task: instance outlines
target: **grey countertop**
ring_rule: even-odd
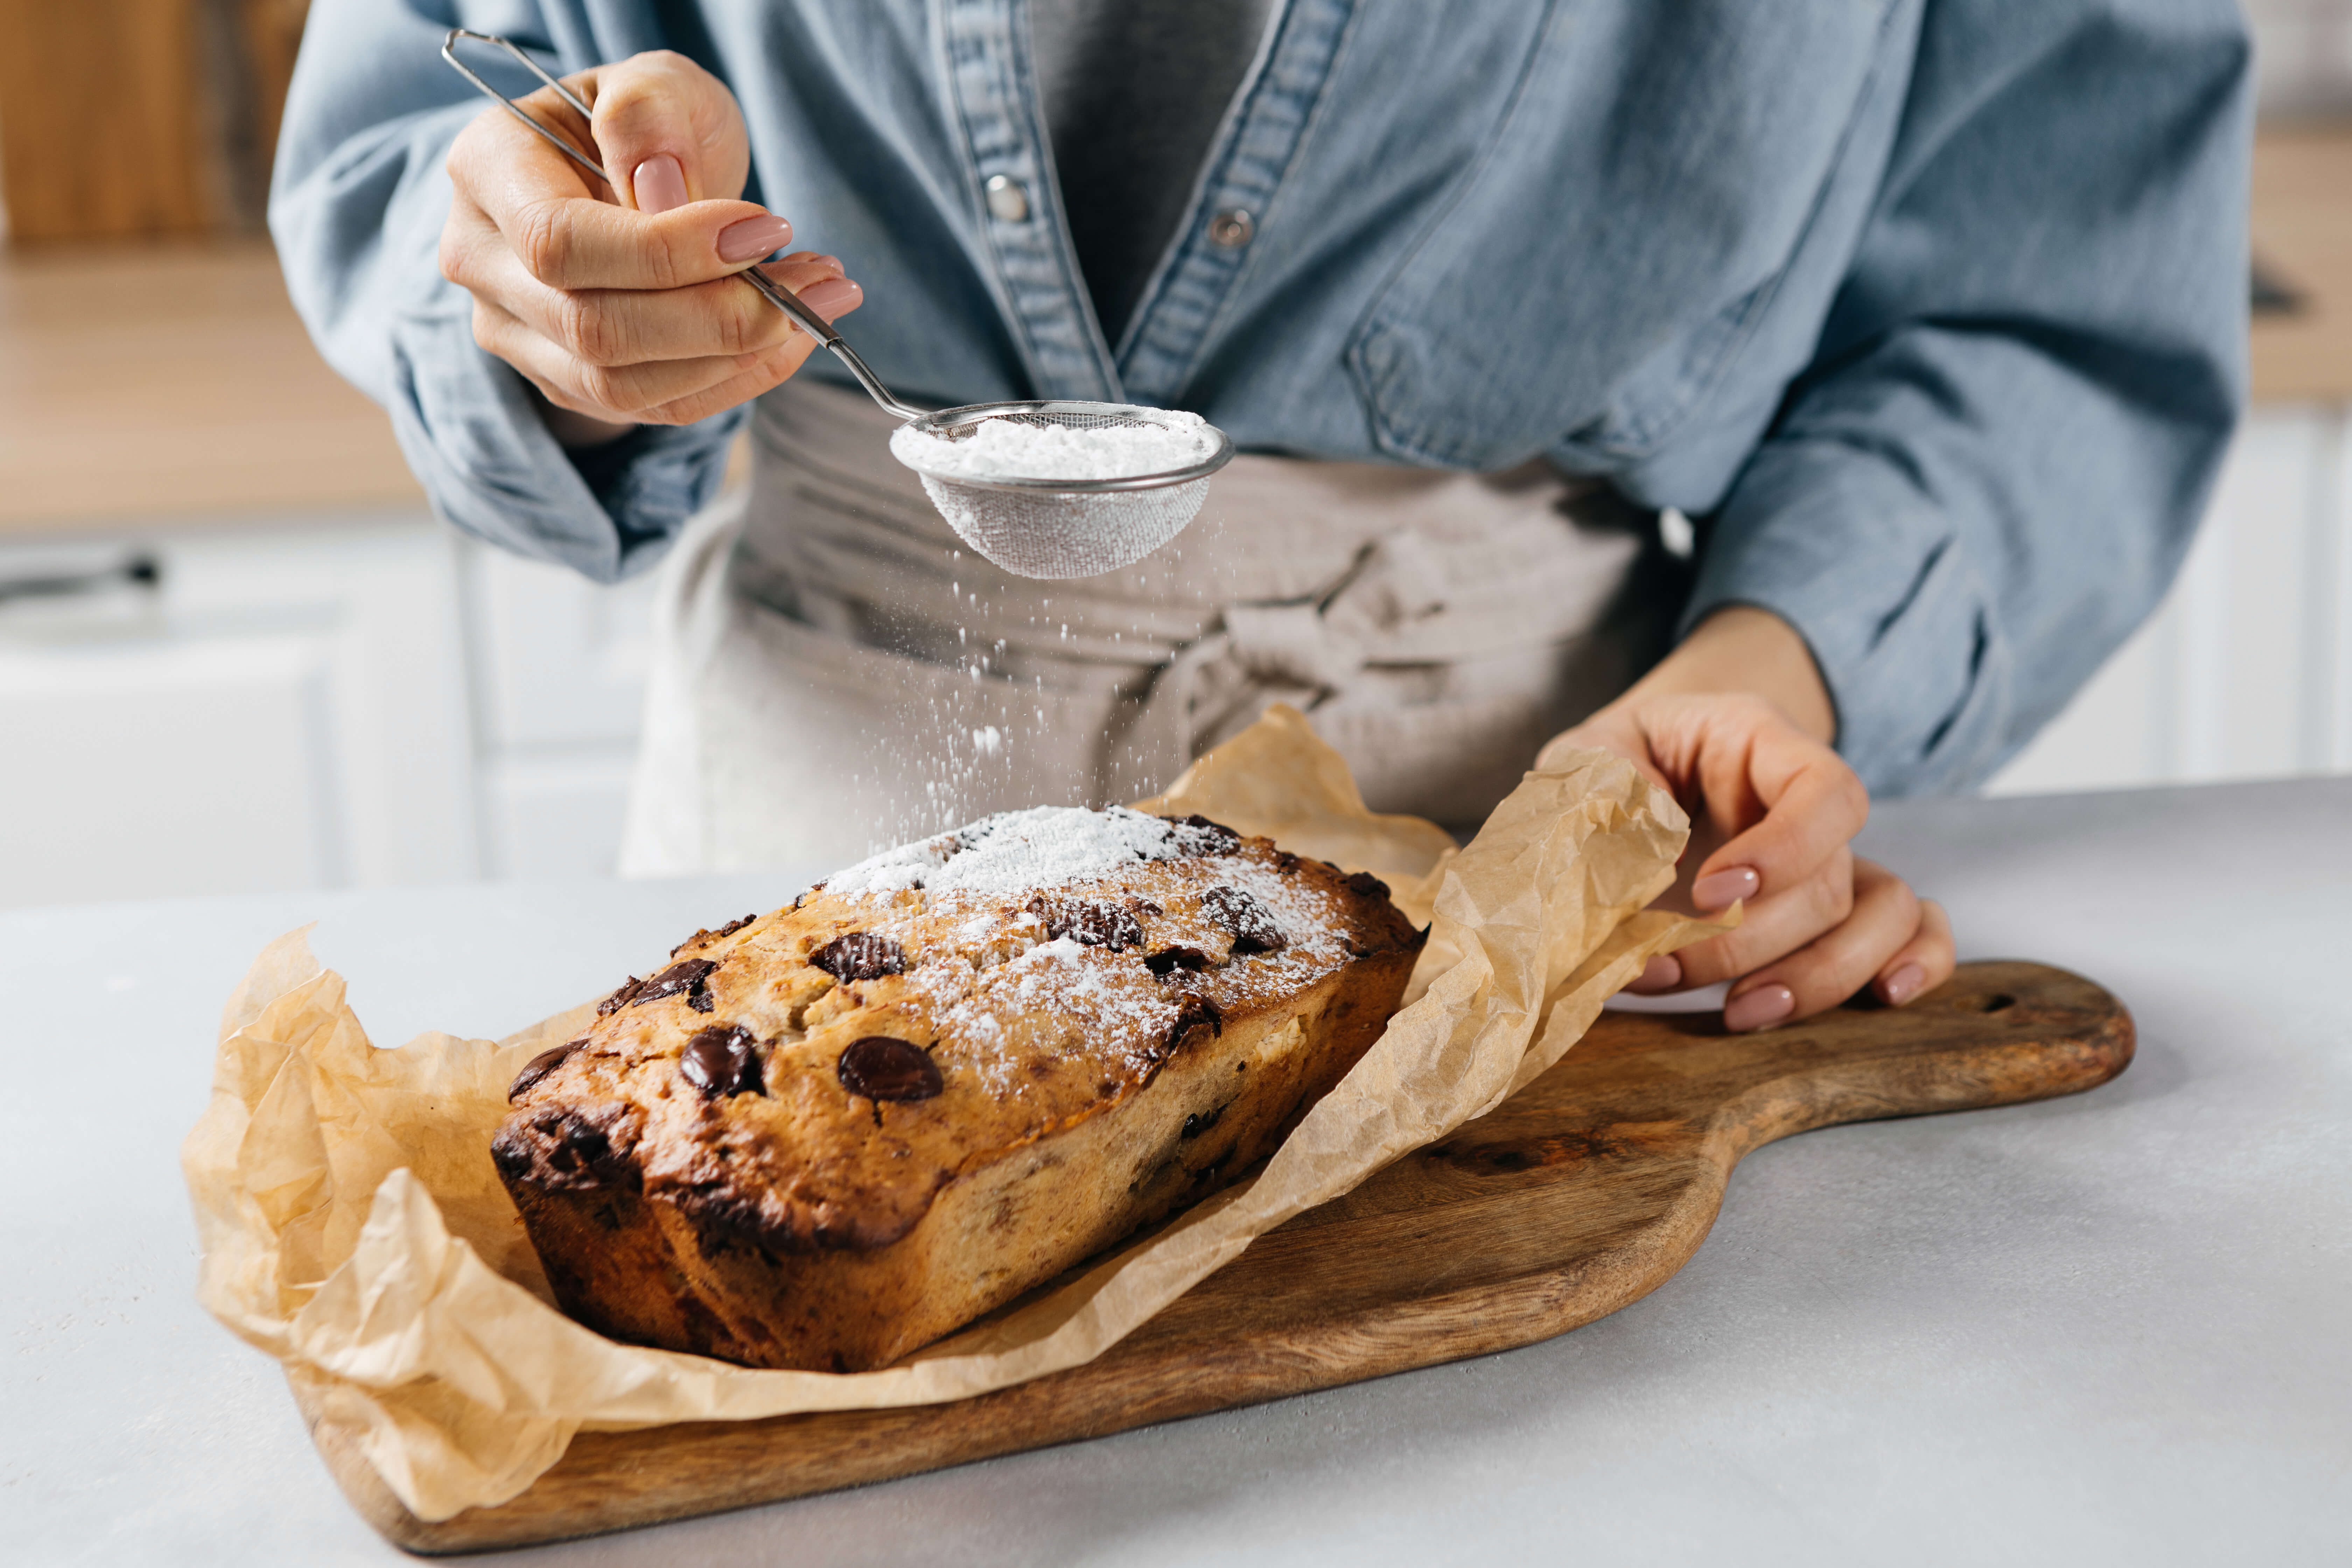
[[[1951,907],[1965,956],[2030,956],[2084,971],[2124,995],[2140,1023],[2139,1058],[2122,1079],[2084,1096],[2032,1106],[1824,1130],[1760,1151],[1738,1170],[1713,1237],[1675,1280],[1614,1317],[1526,1350],[1111,1438],[706,1521],[545,1550],[567,1564],[786,1558],[796,1563],[1668,1562],[2279,1563],[2352,1562],[2352,779],[2086,796],[1885,805],[1867,844]],[[780,900],[793,877],[656,884],[526,885],[144,904],[0,915],[0,1038],[12,1104],[1,1146],[0,1557],[9,1562],[389,1562],[401,1558],[350,1512],[314,1454],[276,1369],[200,1312],[176,1147],[205,1101],[217,1009],[263,942],[305,920],[380,1043],[430,1026],[495,1036],[594,993],[696,924]]]

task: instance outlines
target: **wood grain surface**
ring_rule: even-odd
[[[2352,122],[2273,126],[2258,138],[2252,168],[2252,230],[2254,255],[2300,300],[2294,313],[2254,318],[2250,333],[2252,391],[2256,403],[2352,403]]]
[[[220,219],[202,47],[204,8],[198,0],[79,0],[65,5],[44,0],[0,0],[0,174],[11,242],[118,238],[206,232]]]
[[[1763,1143],[1832,1123],[1989,1107],[2074,1093],[2107,1081],[2130,1062],[2135,1037],[2128,1012],[2100,986],[2050,966],[2005,961],[1965,965],[1948,985],[1902,1011],[1854,1005],[1763,1036],[1726,1037],[1716,1016],[1608,1014],[1563,1061],[1496,1111],[1274,1232],[1093,1363],[954,1405],[580,1435],[558,1466],[513,1502],[429,1524],[406,1511],[362,1458],[312,1423],[323,1458],[353,1504],[386,1538],[415,1552],[448,1553],[515,1546],[736,1509],[1129,1429],[1527,1344],[1569,1331],[1639,1300],[1671,1278],[1706,1237],[1737,1161]]]
[[[0,535],[144,534],[164,526],[247,525],[276,516],[298,523],[391,505],[422,516],[424,496],[404,463],[385,415],[320,360],[293,310],[269,247],[243,242],[123,247],[58,246],[0,255]]]

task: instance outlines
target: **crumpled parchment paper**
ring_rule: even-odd
[[[1294,710],[1281,708],[1196,764],[1145,810],[1194,812],[1390,881],[1401,906],[1433,928],[1404,1006],[1356,1068],[1306,1117],[1254,1182],[1218,1194],[1058,1288],[1011,1307],[890,1368],[851,1375],[764,1370],[609,1341],[560,1314],[488,1153],[511,1079],[529,1057],[583,1028],[593,1000],[499,1043],[429,1033],[397,1049],[376,1049],[299,931],[262,952],[223,1013],[213,1100],[183,1149],[203,1249],[199,1300],[233,1331],[270,1354],[416,1517],[432,1521],[516,1497],[561,1458],[574,1431],[940,1402],[972,1395],[1089,1361],[1268,1230],[1491,1109],[1557,1060],[1649,959],[1722,928],[1643,908],[1670,884],[1688,826],[1676,804],[1622,761],[1591,751],[1559,771],[1530,773],[1465,849],[1428,822],[1368,813],[1344,764]]]

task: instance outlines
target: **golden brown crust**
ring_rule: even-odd
[[[1206,825],[1175,825],[1169,855],[1046,889],[815,891],[792,907],[683,942],[662,972],[620,988],[585,1037],[526,1068],[492,1152],[567,1310],[619,1336],[768,1365],[832,1368],[879,1364],[1005,1300],[1252,1164],[1370,1043],[1395,1005],[1421,941],[1377,882]]]

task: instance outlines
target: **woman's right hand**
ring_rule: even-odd
[[[595,155],[621,186],[611,190],[501,110],[489,107],[457,137],[446,162],[455,194],[439,247],[443,274],[473,295],[476,342],[521,373],[547,400],[550,427],[567,446],[588,446],[640,424],[688,424],[755,397],[792,376],[816,344],[784,315],[733,277],[790,241],[790,223],[740,197],[749,173],[749,143],[737,101],[723,83],[681,55],[654,51],[564,79],[594,113],[586,122],[549,89],[518,100],[527,112]],[[835,258],[799,252],[764,268],[828,321],[856,309],[863,295]]]

